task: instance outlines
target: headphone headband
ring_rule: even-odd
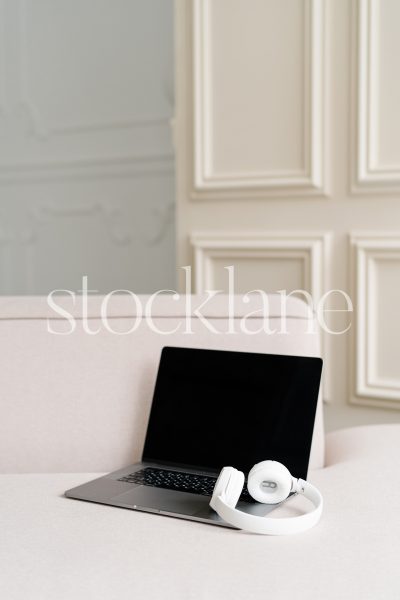
[[[219,515],[223,519],[235,527],[254,533],[276,535],[284,535],[303,532],[317,524],[321,516],[323,507],[323,497],[316,487],[304,480],[291,478],[291,490],[300,493],[314,505],[314,509],[309,513],[294,517],[274,519],[269,517],[262,517],[249,514],[237,509],[236,505],[243,487],[244,474],[231,467],[223,469],[214,489],[214,493],[210,505]],[[260,465],[264,465],[264,476],[268,484],[275,484],[271,477],[271,472],[268,468],[273,461],[266,461],[255,466],[259,475]],[[249,492],[251,493],[251,482],[252,470],[249,474]],[[281,467],[287,471],[284,466],[274,462],[274,468]],[[274,502],[267,499],[263,501],[269,504]]]

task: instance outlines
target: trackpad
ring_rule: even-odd
[[[111,503],[115,502],[116,504],[130,507],[134,506],[138,508],[148,509],[192,515],[204,508],[209,504],[209,498],[183,492],[167,490],[148,486],[139,486],[116,496],[111,499]]]

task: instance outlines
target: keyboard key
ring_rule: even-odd
[[[148,467],[117,479],[120,481],[166,489],[169,489],[208,496],[211,496],[217,479],[216,477],[169,470],[150,467]],[[240,501],[250,502],[254,502],[245,487],[240,497]]]

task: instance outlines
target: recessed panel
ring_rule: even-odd
[[[304,285],[304,260],[301,258],[296,258],[285,256],[278,258],[273,256],[253,256],[237,258],[233,257],[225,258],[212,258],[212,272],[213,288],[228,291],[228,270],[224,267],[234,265],[235,289],[237,292],[244,293],[256,289],[261,289],[267,292],[275,292],[282,289],[290,291],[296,289],[303,289]]]
[[[380,380],[397,381],[400,388],[400,320],[399,316],[400,298],[400,288],[397,284],[400,280],[400,254],[398,259],[374,259],[375,303],[375,310],[370,316],[375,335],[376,344],[370,350],[375,356],[373,362],[376,366],[375,377]]]
[[[371,67],[376,70],[375,77],[372,81],[374,85],[373,90],[377,96],[377,100],[372,118],[376,120],[377,136],[376,158],[377,164],[380,168],[400,168],[400,82],[398,68],[398,59],[400,52],[399,26],[400,18],[400,3],[396,0],[386,0],[374,3],[375,12],[372,16],[372,50],[375,54],[371,59]]]
[[[400,369],[399,365],[400,347],[400,327],[398,313],[400,302],[400,293],[398,285],[400,277],[400,237],[396,234],[371,233],[367,235],[353,234],[352,243],[355,249],[356,271],[356,310],[355,347],[356,368],[355,379],[355,396],[350,400],[354,403],[400,409]]]
[[[307,75],[305,68],[305,3],[298,0],[252,0],[250,11],[248,0],[219,0],[207,3],[208,11],[209,50],[205,59],[205,82],[209,95],[205,126],[206,153],[209,152],[210,171],[213,176],[253,176],[267,173],[279,175],[305,171],[304,141],[304,100]]]

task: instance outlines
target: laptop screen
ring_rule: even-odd
[[[162,351],[143,455],[143,461],[193,467],[218,472],[223,466],[233,466],[247,474],[254,464],[263,460],[275,460],[284,464],[295,477],[306,478],[323,360],[318,358],[276,355],[229,351],[165,347]]]

